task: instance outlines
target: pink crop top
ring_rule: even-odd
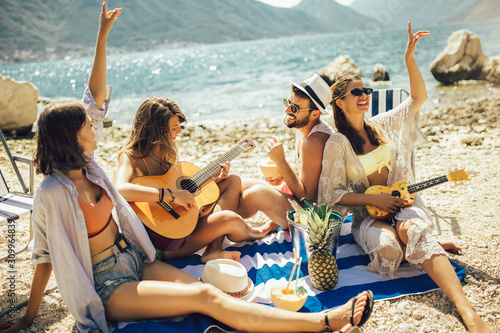
[[[111,221],[112,216],[111,212],[113,208],[113,204],[106,191],[102,190],[102,194],[100,200],[95,204],[83,202],[79,197],[78,200],[84,216],[87,228],[88,236],[90,238],[96,236],[106,229]]]

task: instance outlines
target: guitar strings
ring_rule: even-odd
[[[237,145],[215,161],[191,176],[187,179],[191,180],[186,188],[182,188],[192,193],[193,193],[202,185],[214,174],[221,168],[220,165],[228,161],[232,160],[245,150],[239,145]]]
[[[237,146],[209,165],[203,169],[199,171],[190,178],[196,182],[198,186],[201,186],[204,182],[210,178],[210,174],[217,172],[220,168],[220,164],[233,159],[240,153],[236,151],[239,146]]]
[[[240,153],[232,151],[226,154],[195,174],[191,177],[189,179],[193,181],[188,188],[189,191],[193,193],[198,188],[204,184],[211,176],[220,170],[220,165],[227,161],[234,159]]]

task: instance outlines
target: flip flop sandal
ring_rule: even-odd
[[[357,326],[354,326],[352,327],[348,330],[345,332],[339,331],[339,333],[362,333],[362,332],[361,328]]]
[[[360,333],[363,331],[357,326],[353,326],[346,331],[345,332],[341,330],[332,331],[332,329],[330,325],[329,324],[329,320],[326,312],[325,314],[325,330],[326,332],[341,333]]]
[[[371,290],[367,290],[367,298],[366,305],[363,312],[360,322],[356,325],[361,328],[368,320],[370,317],[373,310],[374,296]],[[355,312],[355,305],[358,297],[354,297],[352,304],[351,311],[351,315],[350,322],[353,327],[356,326],[353,321],[353,317]]]

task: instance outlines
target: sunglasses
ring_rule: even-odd
[[[372,88],[368,88],[364,87],[363,89],[356,88],[345,94],[342,98],[349,94],[349,93],[355,96],[360,96],[364,93],[367,95],[372,95],[370,94],[374,91],[373,90]]]
[[[307,110],[309,110],[309,108],[304,108],[300,109],[296,104],[291,103],[291,102],[289,99],[285,98],[282,99],[284,106],[288,108],[289,105],[293,114],[295,114],[300,111]]]

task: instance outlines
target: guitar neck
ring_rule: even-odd
[[[442,177],[438,177],[425,181],[409,185],[408,184],[407,190],[409,193],[413,193],[418,192],[431,187],[447,182],[448,180],[447,176],[440,176]]]
[[[190,177],[191,180],[195,182],[198,187],[202,185],[214,175],[221,170],[221,164],[226,162],[231,161],[245,151],[240,145],[236,145],[236,146],[213,162],[208,165],[200,170]]]

